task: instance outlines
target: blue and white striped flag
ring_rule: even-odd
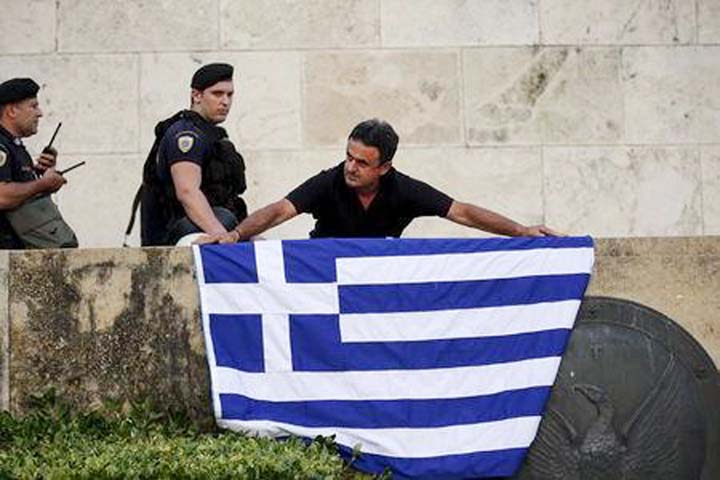
[[[293,435],[308,437],[335,435],[337,444],[346,452],[359,445],[362,454],[355,466],[376,474],[388,467],[399,477],[457,478],[513,475],[533,440],[592,269],[594,245],[589,237],[499,239],[338,239],[275,241],[194,247],[215,414],[220,427],[274,437]]]

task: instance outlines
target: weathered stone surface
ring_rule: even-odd
[[[0,411],[4,411],[9,409],[9,317],[8,294],[9,258],[9,251],[0,251]]]
[[[686,329],[705,349],[713,360],[716,366],[720,366],[720,330],[717,325],[717,319],[720,312],[720,296],[716,295],[720,287],[720,237],[689,238],[643,238],[601,239],[596,242],[596,263],[587,294],[617,297],[641,303],[666,315]]]
[[[68,183],[57,194],[58,205],[65,218],[75,231],[81,247],[119,247],[123,245],[124,231],[130,216],[131,205],[136,192],[142,180],[142,165],[145,158],[136,155],[81,156],[59,159],[61,169],[79,161],[86,161],[85,165],[67,174]],[[140,228],[138,216],[134,230],[133,245],[139,245],[139,232]]]
[[[0,32],[4,32],[0,37],[0,54],[31,53],[45,53],[55,51],[56,4],[56,0],[27,0],[20,2],[4,2],[2,6],[2,15],[0,15]]]
[[[110,0],[97,0],[90,2],[79,0],[64,0],[59,2],[58,21],[58,49],[63,52],[114,52],[170,50],[175,51],[217,48],[218,28],[217,6],[214,0],[162,0],[158,1],[136,0],[117,2]]]
[[[542,200],[542,169],[539,148],[458,148],[449,150],[433,149],[402,149],[396,154],[394,165],[403,172],[413,177],[426,182],[459,201],[468,201],[493,210],[526,224],[537,224],[543,221]],[[489,235],[478,230],[458,225],[445,219],[434,217],[415,219],[405,232],[403,236],[474,237]]]
[[[672,235],[693,235],[702,233],[700,161],[696,149],[676,148],[608,148],[598,147],[576,148],[545,147],[544,154],[545,201],[547,222],[559,229],[574,234],[591,234],[595,236]]]
[[[154,139],[154,128],[156,123],[189,106],[190,98],[190,81],[193,74],[202,64],[214,62],[228,62],[235,66],[234,82],[235,92],[233,107],[227,121],[222,125],[241,152],[246,148],[261,147],[267,148],[280,147],[287,148],[300,145],[300,82],[301,70],[299,56],[295,53],[244,53],[211,52],[200,54],[147,54],[141,56],[141,96],[140,107],[142,152],[148,151]]]
[[[720,235],[720,147],[704,147],[701,151],[703,193],[704,234],[709,235]]]
[[[352,47],[375,46],[379,44],[379,0],[277,0],[270,2],[259,0],[247,0],[240,2],[229,0],[220,0],[221,38],[221,47],[225,49],[284,48]]]
[[[581,49],[577,48],[500,48],[490,49],[465,50],[463,57],[464,86],[467,139],[472,144],[489,144],[616,143],[623,140],[623,114],[622,91],[619,78],[620,54],[618,49],[610,48]]]
[[[589,0],[542,0],[541,5],[541,32],[542,42],[546,44],[611,44],[615,45],[632,44],[681,44],[693,43],[695,38],[695,11],[693,3],[685,0],[651,0],[636,2],[629,2],[625,0],[607,0],[600,2]]]
[[[384,46],[438,46],[471,45],[529,45],[538,43],[537,2],[526,0],[485,0],[481,2],[462,0],[454,0],[441,2],[430,0],[383,0],[381,4],[382,40]]]
[[[12,77],[27,76],[34,78],[41,86],[39,101],[45,115],[41,120],[39,134],[25,142],[36,155],[49,140],[58,122],[62,120],[63,126],[56,140],[55,146],[61,153],[135,152],[138,147],[137,105],[138,97],[138,63],[135,57],[128,55],[71,55],[52,56],[0,57],[0,82]]]
[[[459,102],[458,59],[454,52],[420,52],[364,51],[366,52],[307,53],[305,63],[304,107],[303,126],[305,144],[310,146],[343,145],[349,132],[359,121],[374,117],[384,118],[394,126],[404,144],[460,143],[461,139]]]
[[[628,143],[675,143],[720,142],[720,131],[717,127],[720,121],[720,47],[628,47],[623,50],[623,71],[627,137]]]
[[[248,204],[248,208],[252,211],[285,197],[288,193],[307,179],[325,169],[331,168],[344,159],[344,147],[339,147],[322,150],[294,151],[249,151],[245,156],[247,168],[248,188],[247,192],[244,196]],[[314,225],[314,220],[311,215],[303,214],[289,221],[262,234],[262,237],[276,239],[307,238]]]
[[[39,251],[13,254],[10,263],[11,270],[9,300],[11,324],[10,371],[11,409],[21,412],[29,396],[53,387],[65,398],[79,405],[89,405],[105,399],[158,401],[170,408],[183,408],[200,418],[210,416],[207,369],[200,324],[196,286],[193,280],[191,250],[186,249],[117,249],[113,250]]]
[[[720,3],[715,0],[698,0],[697,6],[698,10],[698,35],[700,43],[720,43]]]

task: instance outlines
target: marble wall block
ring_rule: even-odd
[[[614,45],[637,44],[682,44],[693,43],[695,38],[695,10],[693,2],[685,0],[643,0],[639,1],[613,0],[594,1],[590,0],[542,0],[541,5],[541,35],[543,44],[609,44]]]
[[[425,47],[429,46],[482,45],[530,45],[538,43],[537,2],[529,0],[485,0],[481,1],[453,0],[440,2],[432,0],[383,0],[381,4],[382,40],[384,46],[412,46]]]
[[[720,146],[704,147],[701,150],[703,198],[704,234],[709,235],[720,235]]]
[[[240,2],[232,0],[220,0],[221,38],[221,47],[225,49],[279,49],[359,47],[375,46],[379,44],[379,0],[282,0],[269,2],[262,0],[247,0]]]
[[[323,170],[331,168],[341,162],[344,158],[344,148],[331,148],[303,151],[274,150],[260,151],[248,151],[245,156],[247,168],[248,189],[244,197],[251,212],[268,204],[282,199],[291,191],[307,179]],[[314,220],[310,214],[301,214],[293,219],[262,234],[263,238],[282,239],[300,239],[307,238],[314,225]]]
[[[720,142],[720,83],[720,47],[628,47],[623,50],[623,73],[627,137],[628,143],[657,143],[664,144],[709,143]]]
[[[39,97],[40,105],[44,113],[38,134],[25,142],[36,155],[49,140],[58,122],[62,121],[63,125],[55,144],[61,154],[111,152],[135,152],[138,147],[138,81],[138,59],[130,55],[55,55],[57,56],[0,57],[0,82],[10,77],[27,76],[34,78],[41,86]]]
[[[698,35],[700,43],[709,43],[716,44],[720,43],[720,3],[716,0],[698,0]]]
[[[140,51],[179,51],[217,48],[218,28],[217,6],[215,0],[133,0],[118,2],[111,0],[65,0],[58,2],[58,49],[63,52],[117,52]]]
[[[143,54],[141,60],[140,115],[142,152],[148,151],[154,139],[154,128],[157,122],[190,105],[190,83],[193,73],[203,64],[214,62],[228,62],[235,66],[234,80],[235,92],[233,104],[229,117],[223,125],[240,151],[247,148],[274,147],[290,148],[300,145],[300,60],[298,54],[289,52],[248,53],[213,52],[201,54]]]
[[[461,142],[461,133],[459,101],[458,58],[455,52],[437,51],[412,52],[408,51],[306,53],[305,67],[303,131],[305,144],[311,146],[343,145],[351,129],[360,121],[374,117],[385,119],[394,126],[403,144],[451,144]]]
[[[81,247],[122,247],[125,229],[130,216],[132,202],[142,179],[142,165],[145,157],[135,155],[106,155],[73,157],[72,162],[85,160],[87,164],[67,174],[68,183],[55,195],[58,205],[64,217],[75,231]],[[139,245],[140,220],[138,211],[131,244]],[[70,160],[65,160],[62,165],[68,165]]]
[[[537,224],[543,222],[542,179],[542,168],[539,148],[472,148],[424,149],[400,149],[393,162],[399,170],[444,192],[458,201],[470,202],[495,211],[524,224]],[[425,236],[438,237],[479,237],[492,235],[478,230],[462,226],[438,217],[425,217],[414,220],[402,236],[408,237]]]
[[[596,147],[577,148],[563,147],[544,147],[544,170],[546,221],[557,229],[572,234],[589,234],[595,236],[670,236],[702,234],[702,210],[700,160],[697,149],[648,147],[626,148]]]
[[[6,54],[29,53],[46,53],[55,51],[56,0],[25,0],[23,1],[7,1],[2,3],[2,15],[0,15],[0,32],[4,32],[0,36],[0,55]]]
[[[619,78],[620,52],[615,48],[519,48],[471,49],[463,51],[464,93],[467,136],[469,144],[580,144],[617,143],[623,140],[623,107],[622,90]]]

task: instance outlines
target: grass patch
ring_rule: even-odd
[[[353,470],[338,456],[332,439],[321,438],[309,443],[296,439],[281,441],[250,437],[227,431],[200,431],[185,415],[169,412],[159,412],[146,404],[123,406],[109,404],[92,411],[76,411],[50,392],[33,400],[27,414],[16,418],[6,412],[0,413],[0,478],[34,479],[99,478],[178,479],[217,478],[266,479],[364,479],[371,478]]]

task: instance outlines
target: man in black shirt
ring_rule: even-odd
[[[422,216],[440,216],[460,224],[498,234],[512,236],[545,236],[558,234],[544,225],[525,226],[499,214],[472,204],[457,201],[427,184],[409,177],[394,169],[391,162],[398,144],[398,136],[390,125],[376,118],[359,123],[349,135],[345,161],[331,169],[323,171],[303,183],[281,200],[256,211],[230,232],[202,237],[197,243],[230,243],[248,239],[301,213],[311,213],[317,222],[310,237],[399,237],[404,229],[414,218]]]
[[[23,249],[24,245],[16,234],[6,217],[4,211],[14,209],[39,194],[54,193],[67,182],[55,169],[57,153],[54,149],[46,149],[34,163],[22,142],[22,138],[29,137],[37,133],[40,118],[43,114],[37,99],[39,85],[30,78],[14,78],[0,84],[0,249]]]

